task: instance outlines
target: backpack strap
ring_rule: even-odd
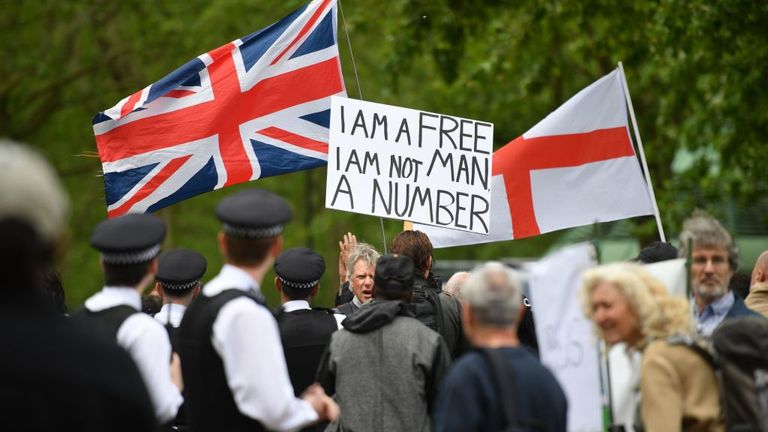
[[[687,347],[698,355],[703,359],[716,371],[719,369],[719,365],[714,355],[708,350],[690,336],[677,334],[667,338],[667,342],[671,345],[682,345]]]
[[[489,367],[491,377],[498,399],[497,403],[501,405],[501,420],[502,430],[507,431],[512,431],[517,430],[518,419],[517,410],[517,400],[515,392],[513,388],[514,384],[514,377],[505,361],[504,355],[496,349],[482,348],[478,350]]]
[[[700,342],[687,335],[676,334],[667,338],[667,342],[671,345],[679,345],[684,346],[695,353],[705,361],[713,370],[717,381],[721,413],[726,416],[727,411],[727,404],[725,395],[725,386],[719,361],[713,353],[709,350]]]

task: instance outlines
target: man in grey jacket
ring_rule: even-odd
[[[318,379],[328,394],[333,394],[342,411],[339,429],[355,431],[430,431],[431,425],[429,414],[438,386],[450,363],[450,357],[443,338],[413,317],[407,305],[412,295],[414,278],[414,265],[409,257],[395,255],[384,255],[376,262],[374,300],[346,318],[342,323],[343,329],[333,334],[329,348],[321,362]]]

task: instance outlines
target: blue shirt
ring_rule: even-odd
[[[502,402],[498,399],[490,369],[482,355],[477,352],[469,352],[458,359],[449,372],[442,384],[433,413],[433,427],[435,432],[496,432],[501,430]],[[516,395],[518,421],[523,430],[543,430],[555,432],[565,432],[567,424],[567,402],[563,391],[552,374],[530,353],[523,348],[500,348],[513,371],[514,391]]]
[[[724,319],[735,302],[734,292],[728,290],[728,293],[704,307],[704,309],[700,312],[695,308],[698,322],[698,330],[701,335],[706,337],[710,337],[716,328]]]

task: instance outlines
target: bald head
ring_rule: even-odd
[[[470,275],[469,272],[462,271],[456,273],[452,275],[446,283],[443,290],[451,294],[457,298],[457,299],[462,300],[462,296],[461,291],[463,286]]]
[[[752,272],[750,286],[754,285],[760,282],[768,282],[768,249],[759,256],[756,262]]]

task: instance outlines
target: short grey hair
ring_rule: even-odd
[[[458,300],[462,300],[463,298],[462,290],[464,286],[470,275],[470,273],[465,271],[461,271],[453,274],[443,286],[443,291],[448,293],[452,295],[458,299]]]
[[[517,273],[513,270],[499,262],[489,262],[479,266],[472,271],[468,280],[461,291],[464,300],[480,324],[495,327],[511,327],[516,325],[519,318],[519,312],[521,300],[521,284]]]
[[[722,247],[726,249],[728,254],[728,260],[731,270],[737,271],[739,263],[739,253],[738,249],[734,244],[731,236],[718,220],[705,211],[701,210],[695,210],[690,218],[686,219],[683,224],[683,229],[679,236],[680,245],[679,252],[679,257],[687,257],[688,242],[691,241],[694,249],[698,247]]]
[[[364,243],[358,243],[350,252],[345,263],[347,271],[347,279],[350,279],[352,275],[354,266],[359,260],[363,260],[367,264],[375,266],[376,263],[380,256],[380,255],[370,244]]]

